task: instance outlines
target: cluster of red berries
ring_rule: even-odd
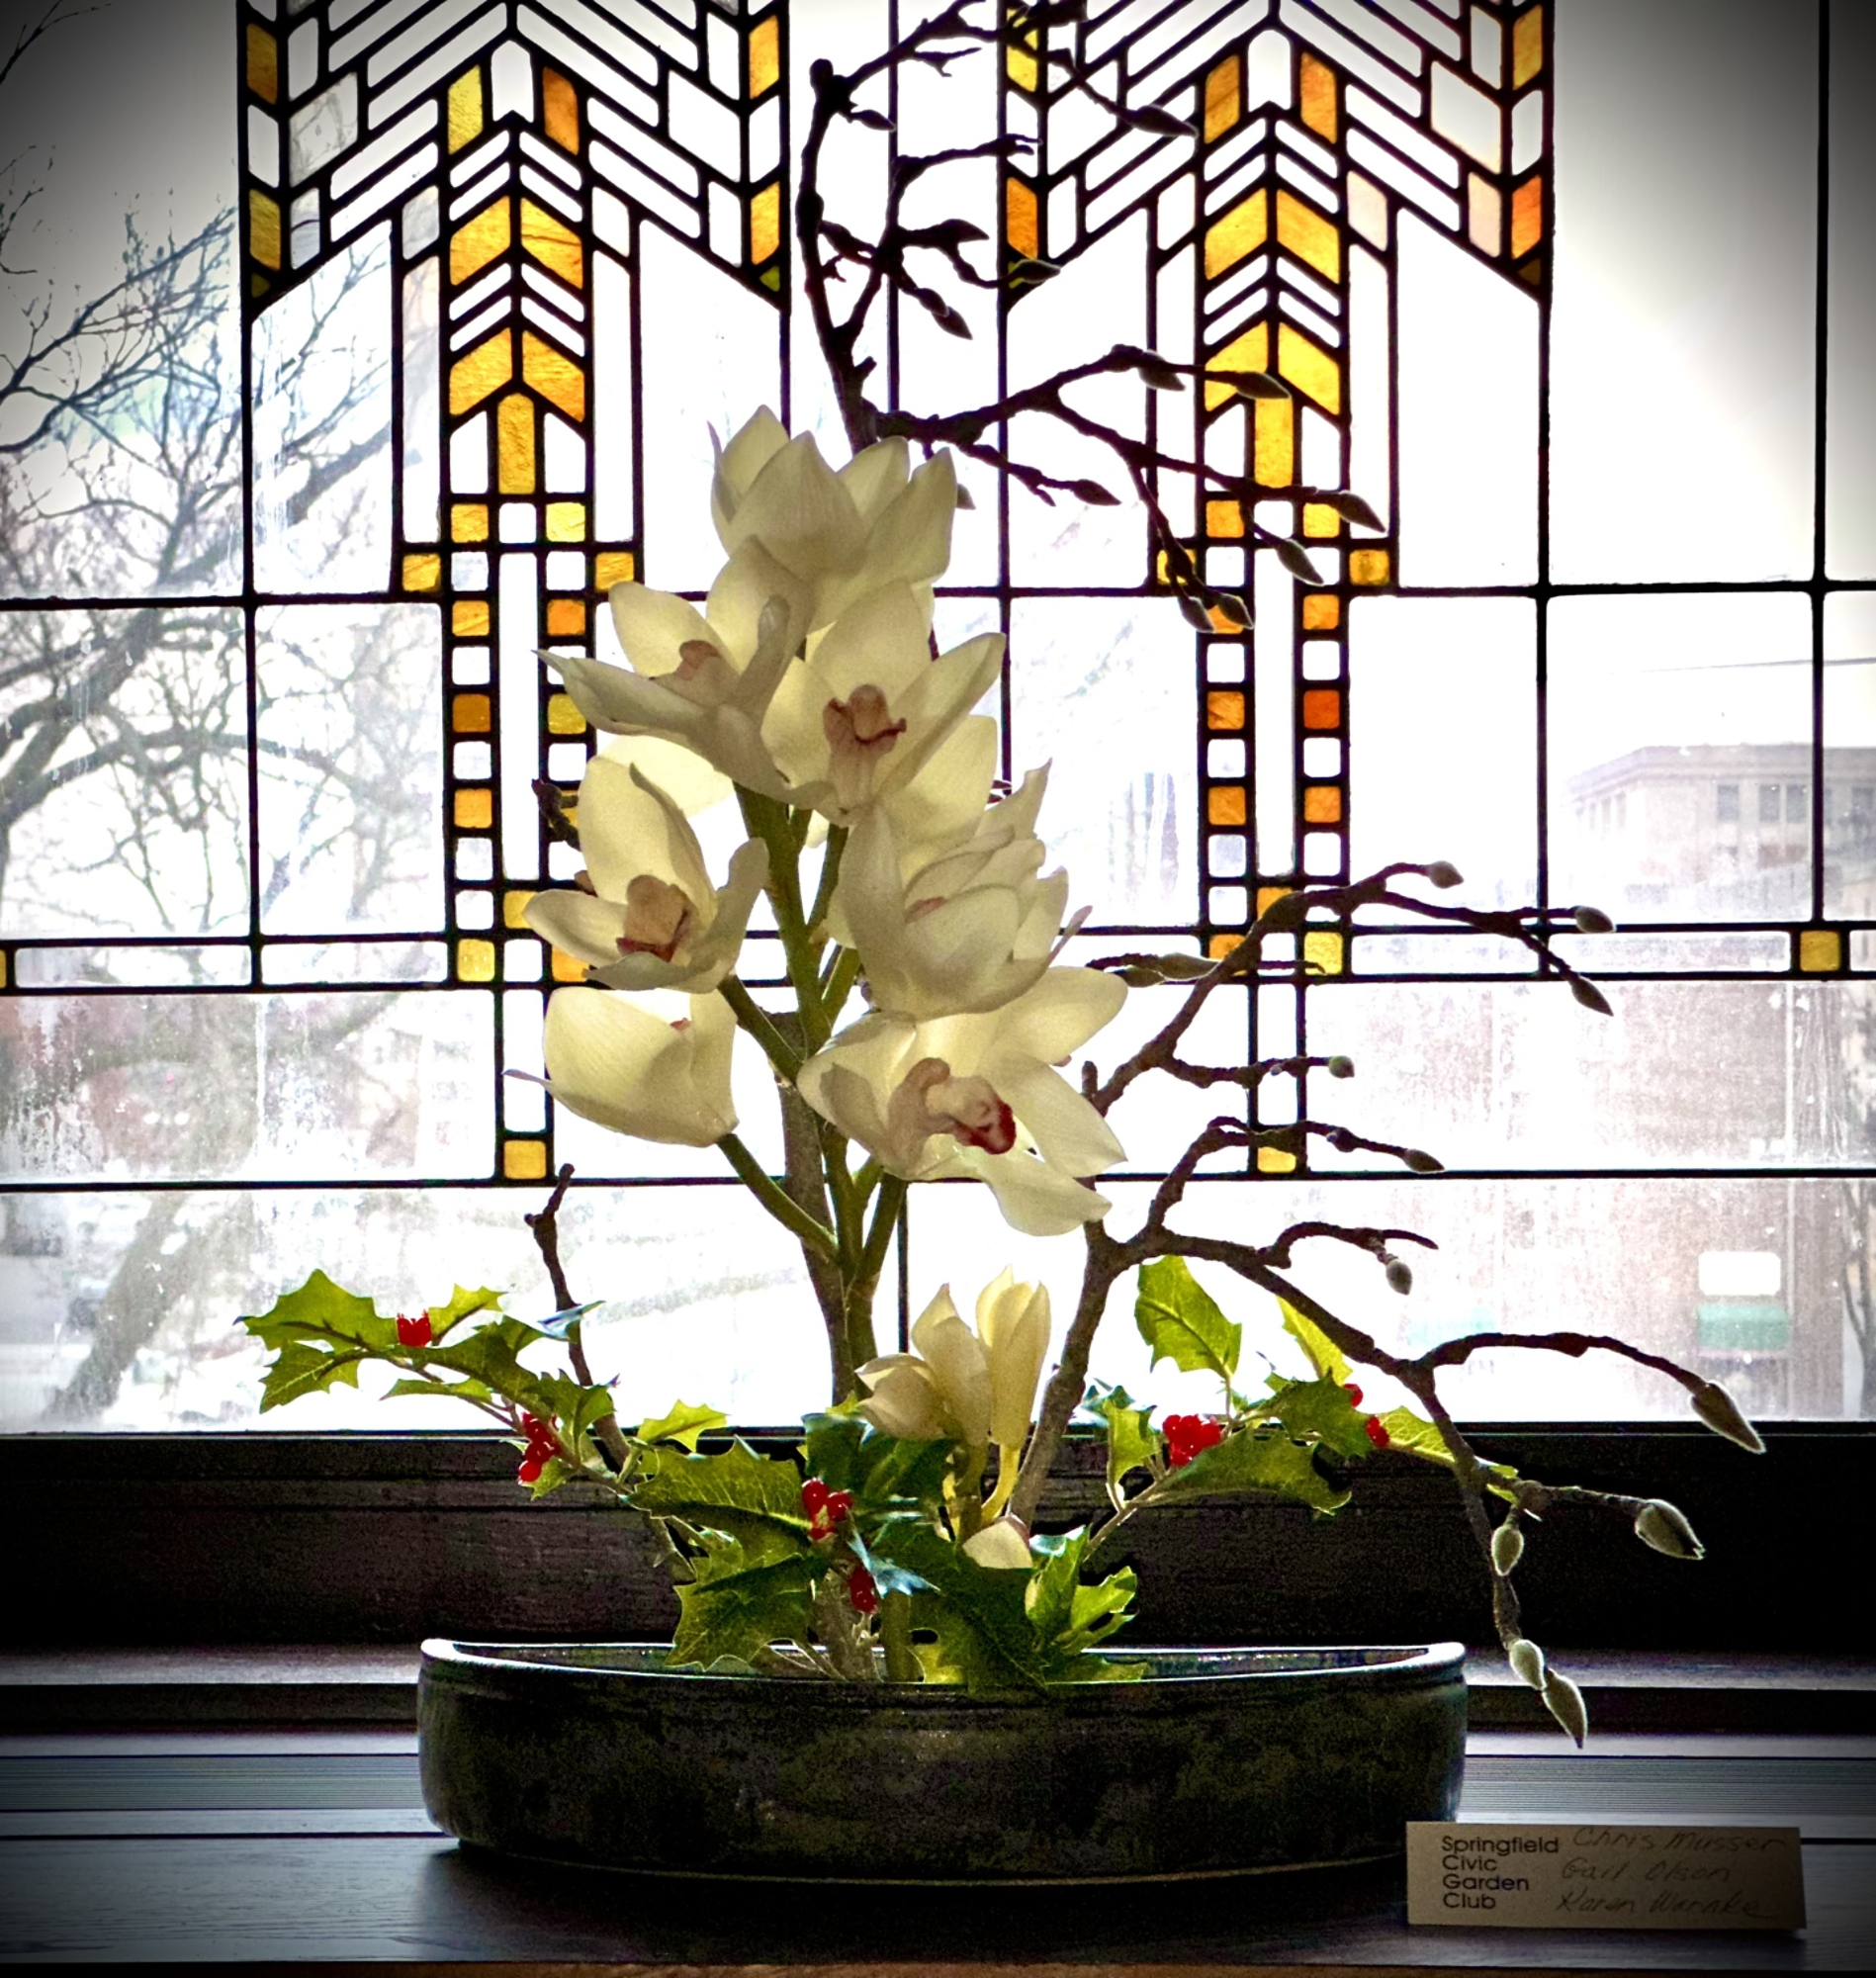
[[[811,1541],[818,1542],[831,1538],[836,1528],[850,1512],[852,1500],[849,1492],[832,1489],[819,1478],[810,1478],[804,1483],[801,1492],[802,1507],[809,1520],[809,1534]]]
[[[527,1438],[526,1452],[517,1472],[517,1481],[529,1484],[539,1480],[549,1462],[562,1455],[560,1443],[551,1422],[545,1422],[525,1411],[521,1417],[521,1427]]]
[[[1221,1442],[1224,1435],[1224,1424],[1217,1419],[1195,1414],[1166,1416],[1163,1423],[1169,1465],[1173,1468],[1184,1468],[1201,1452]]]
[[[399,1343],[405,1348],[414,1350],[428,1347],[433,1341],[433,1328],[427,1313],[411,1317],[400,1312],[395,1319]]]
[[[1383,1452],[1390,1446],[1391,1438],[1387,1429],[1378,1416],[1370,1415],[1364,1419],[1364,1429],[1374,1448]],[[1363,1399],[1362,1390],[1356,1384],[1344,1384],[1344,1391],[1353,1406],[1359,1408]]]

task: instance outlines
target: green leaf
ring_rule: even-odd
[[[1284,1383],[1270,1398],[1259,1403],[1259,1413],[1277,1420],[1293,1438],[1314,1438],[1335,1453],[1347,1457],[1368,1457],[1375,1451],[1366,1427],[1367,1415],[1355,1407],[1343,1386],[1332,1379],[1322,1378],[1315,1381]]]
[[[1388,1434],[1390,1448],[1455,1469],[1455,1462],[1438,1427],[1404,1405],[1380,1414],[1379,1418]],[[1506,1464],[1480,1464],[1488,1479],[1487,1489],[1509,1501],[1516,1494],[1503,1486],[1517,1481],[1519,1474],[1514,1467]]]
[[[880,1532],[875,1549],[918,1577],[929,1590],[913,1595],[913,1630],[936,1632],[937,1645],[915,1644],[930,1680],[964,1684],[973,1689],[1040,1686],[1047,1680],[1047,1663],[1026,1610],[1025,1595],[1032,1575],[1023,1569],[985,1569],[929,1524],[907,1519]]]
[[[1278,1299],[1284,1328],[1300,1344],[1316,1375],[1341,1385],[1348,1382],[1352,1366],[1315,1323],[1286,1301]]]
[[[721,1411],[704,1405],[685,1403],[679,1398],[664,1416],[644,1421],[634,1433],[637,1439],[649,1443],[668,1441],[678,1443],[694,1455],[699,1437],[727,1426],[729,1417]]]
[[[1308,1449],[1285,1435],[1242,1431],[1198,1454],[1189,1464],[1170,1473],[1146,1494],[1155,1503],[1266,1491],[1300,1502],[1323,1514],[1332,1513],[1348,1501],[1349,1492],[1335,1490],[1314,1468]]]
[[[803,1455],[807,1475],[819,1478],[833,1489],[846,1490],[854,1498],[853,1517],[857,1522],[915,1509],[926,1522],[935,1521],[942,1506],[944,1481],[954,1445],[947,1439],[926,1440],[901,1439],[883,1433],[859,1415],[826,1412],[805,1417]]]
[[[264,1379],[260,1408],[262,1412],[287,1404],[305,1394],[324,1391],[339,1383],[356,1387],[358,1366],[368,1357],[365,1352],[325,1348],[291,1339],[281,1346]]]
[[[708,1667],[726,1656],[750,1663],[774,1641],[806,1641],[811,1628],[814,1561],[806,1548],[789,1555],[752,1554],[739,1540],[713,1533],[705,1539],[694,1581],[677,1586],[681,1613],[667,1665]]]
[[[1162,1439],[1151,1425],[1152,1407],[1134,1405],[1126,1392],[1117,1386],[1107,1390],[1094,1383],[1083,1404],[1102,1418],[1107,1430],[1107,1489],[1117,1511],[1124,1506],[1123,1479],[1135,1469],[1144,1468],[1157,1475],[1162,1459]]]
[[[1241,1326],[1227,1318],[1195,1279],[1182,1257],[1167,1257],[1142,1266],[1138,1274],[1135,1317],[1139,1332],[1152,1351],[1151,1366],[1170,1358],[1181,1371],[1211,1371],[1228,1385],[1235,1372],[1241,1343]]]
[[[1138,1579],[1131,1568],[1123,1568],[1093,1586],[1081,1584],[1080,1573],[1089,1536],[1085,1529],[1063,1536],[1039,1536],[1032,1541],[1032,1550],[1043,1557],[1026,1596],[1026,1607],[1046,1661],[1055,1667],[1051,1679],[1074,1679],[1068,1665],[1127,1622]]]
[[[726,1454],[662,1461],[656,1474],[645,1479],[632,1493],[630,1503],[649,1514],[682,1519],[685,1523],[734,1538],[766,1558],[780,1551],[798,1551],[803,1558],[811,1556],[801,1498],[802,1476],[793,1461],[761,1457],[739,1438]]]
[[[350,1343],[372,1346],[396,1345],[396,1318],[380,1317],[371,1300],[345,1291],[316,1269],[299,1290],[282,1294],[266,1314],[244,1315],[237,1321],[269,1347],[278,1350],[291,1341],[308,1337],[340,1338]]]
[[[491,1310],[499,1313],[501,1294],[487,1288],[471,1291],[459,1286],[453,1289],[451,1299],[444,1304],[427,1308],[434,1340],[440,1341],[449,1330],[479,1311]]]

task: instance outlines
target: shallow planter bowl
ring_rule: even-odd
[[[1114,1659],[1149,1663],[1148,1678],[981,1695],[947,1687],[668,1671],[657,1645],[526,1646],[429,1641],[423,1647],[419,1709],[422,1789],[432,1819],[463,1841],[518,1854],[662,1873],[896,1882],[1060,1882],[1214,1875],[1372,1859],[1401,1850],[1405,1821],[1451,1819],[1459,1798],[1468,1711],[1461,1646],[1424,1648],[1132,1650]]]

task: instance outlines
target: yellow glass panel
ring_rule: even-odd
[[[1510,252],[1515,259],[1537,245],[1542,234],[1543,221],[1543,188],[1541,178],[1535,175],[1516,189],[1513,196],[1510,237]]]
[[[549,138],[570,152],[578,152],[580,141],[579,108],[575,88],[568,78],[552,68],[544,68],[542,76],[542,122]]]
[[[1226,611],[1221,607],[1214,605],[1207,609],[1207,616],[1210,627],[1214,632],[1227,635],[1244,629],[1245,620]]]
[[[1302,532],[1305,537],[1326,539],[1338,536],[1342,519],[1335,509],[1324,503],[1304,503],[1302,513]]]
[[[1287,190],[1280,190],[1277,197],[1277,229],[1279,241],[1332,282],[1340,279],[1340,240],[1337,228]]]
[[[503,1177],[512,1181],[540,1181],[545,1179],[547,1171],[547,1149],[544,1141],[537,1139],[510,1139],[503,1144]]]
[[[1206,534],[1214,538],[1242,538],[1245,532],[1242,503],[1228,499],[1207,500],[1206,506]]]
[[[448,148],[452,153],[461,149],[478,137],[484,127],[484,98],[481,70],[473,67],[452,83],[448,95]]]
[[[778,182],[772,182],[753,196],[750,207],[750,247],[752,262],[758,264],[770,258],[778,251],[780,243],[780,191]]]
[[[1798,939],[1798,960],[1800,969],[1807,972],[1833,972],[1842,966],[1841,937],[1837,931],[1826,929],[1808,929],[1800,932]]]
[[[1211,141],[1235,126],[1240,117],[1241,83],[1241,57],[1234,52],[1217,64],[1206,77],[1204,127],[1206,141]]]
[[[250,276],[250,294],[257,299],[264,296],[269,292],[271,285],[264,277],[257,274]]]
[[[1216,786],[1207,791],[1207,822],[1213,826],[1226,828],[1241,827],[1246,823],[1245,790],[1238,786]]]
[[[1295,406],[1289,398],[1253,401],[1253,470],[1256,481],[1264,487],[1285,487],[1293,481],[1295,473]]]
[[[1206,275],[1208,280],[1225,271],[1264,242],[1268,232],[1268,210],[1266,193],[1261,187],[1208,228],[1206,237]]]
[[[250,23],[246,30],[246,75],[248,88],[268,104],[276,103],[278,96],[278,52],[275,38],[267,29]]]
[[[545,722],[549,733],[562,736],[581,735],[586,729],[586,720],[570,696],[563,692],[555,692],[549,697]]]
[[[453,807],[454,826],[462,830],[487,830],[492,826],[492,791],[487,788],[463,788],[455,792]]]
[[[6,953],[0,949],[0,989],[6,988],[8,984],[8,967]]]
[[[467,982],[486,983],[493,981],[495,976],[495,944],[489,940],[465,938],[458,943],[457,957],[457,979]]]
[[[1342,792],[1332,784],[1306,787],[1303,793],[1303,818],[1305,823],[1316,825],[1332,825],[1340,822],[1342,817]]]
[[[503,398],[497,409],[497,485],[501,494],[531,494],[535,488],[536,467],[535,411],[532,401],[522,393],[512,393]]]
[[[580,959],[558,948],[552,948],[550,965],[552,978],[557,983],[580,983],[585,981],[587,965]]]
[[[1388,580],[1390,566],[1388,552],[1384,549],[1359,549],[1351,552],[1349,559],[1349,578],[1351,583],[1358,585],[1384,585]]]
[[[579,638],[584,636],[586,629],[586,605],[580,599],[558,597],[549,600],[546,615],[547,632],[550,637],[563,638]]]
[[[602,552],[595,560],[595,588],[606,592],[616,584],[632,582],[635,577],[635,558],[632,552],[626,551]]]
[[[488,540],[490,533],[490,509],[487,503],[454,503],[451,508],[451,538],[458,542],[479,542]]]
[[[1331,975],[1342,973],[1344,939],[1340,933],[1323,930],[1304,933],[1302,945],[1305,967],[1308,971]]]
[[[544,522],[545,537],[549,542],[576,543],[583,541],[585,536],[585,505],[581,501],[552,501],[546,504]]]
[[[526,198],[521,201],[521,242],[523,249],[550,271],[577,290],[583,286],[583,249],[579,237],[560,221]]]
[[[1039,254],[1039,227],[1036,195],[1033,188],[1012,174],[1006,181],[1006,238],[1012,254],[1034,259]]]
[[[1543,65],[1543,7],[1535,4],[1517,18],[1512,30],[1512,78],[1514,88],[1520,88],[1538,74]]]
[[[1290,895],[1294,889],[1286,886],[1266,886],[1258,889],[1256,896],[1256,917],[1261,919],[1275,902]]]
[[[1038,62],[1035,54],[1020,45],[1013,44],[1006,50],[1007,71],[1012,82],[1027,93],[1034,93],[1038,80]]]
[[[504,195],[472,219],[452,236],[450,252],[450,275],[452,284],[460,285],[507,250],[511,241],[511,200]]]
[[[523,379],[575,422],[583,421],[585,410],[585,378],[579,365],[531,331],[523,331]]]
[[[1305,51],[1300,55],[1299,74],[1299,114],[1305,126],[1330,141],[1336,139],[1338,113],[1335,78],[1333,72],[1313,55]]]
[[[1278,351],[1278,369],[1282,376],[1301,389],[1332,414],[1341,411],[1341,377],[1339,364],[1290,323],[1279,324]]]
[[[489,734],[491,728],[491,698],[487,692],[457,693],[452,704],[452,731],[458,734]]]
[[[761,95],[778,81],[780,72],[779,47],[779,16],[772,14],[752,28],[749,38],[749,91],[752,99]]]
[[[1206,724],[1208,729],[1216,731],[1241,731],[1245,724],[1245,697],[1242,692],[1231,690],[1212,690],[1206,694]]]
[[[1301,606],[1301,625],[1304,630],[1332,630],[1338,628],[1340,621],[1340,601],[1335,595],[1312,590],[1303,596]]]
[[[1243,938],[1233,934],[1223,933],[1213,935],[1208,941],[1206,951],[1208,958],[1215,960],[1227,955],[1242,944]]]
[[[527,906],[536,894],[531,890],[513,889],[505,892],[503,898],[503,924],[509,930],[523,930],[527,925],[525,915]]]
[[[1287,1174],[1295,1171],[1297,1165],[1295,1154],[1277,1148],[1262,1145],[1257,1150],[1257,1168],[1259,1172],[1270,1174]]]
[[[252,259],[264,266],[278,270],[281,264],[281,232],[280,210],[276,201],[259,190],[249,190],[249,243]]]
[[[511,332],[503,327],[451,366],[450,379],[450,407],[453,415],[459,415],[469,410],[511,378],[513,369]]]
[[[434,591],[441,586],[441,556],[433,553],[406,554],[402,559],[402,582],[403,589],[414,592]]]
[[[1268,369],[1268,326],[1260,322],[1241,333],[1206,360],[1208,368],[1261,373]],[[1236,395],[1236,387],[1221,383],[1206,383],[1206,404],[1208,411]]]
[[[491,613],[487,600],[456,600],[452,607],[452,633],[463,638],[487,637],[490,631]]]

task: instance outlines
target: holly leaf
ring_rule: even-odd
[[[1123,1479],[1134,1470],[1143,1468],[1157,1475],[1162,1459],[1162,1438],[1151,1425],[1152,1407],[1135,1405],[1122,1387],[1104,1389],[1097,1383],[1089,1389],[1084,1404],[1105,1423],[1107,1446],[1107,1490],[1117,1510],[1124,1508]]]
[[[1181,1371],[1210,1371],[1228,1385],[1236,1370],[1241,1344],[1241,1326],[1228,1319],[1196,1280],[1182,1257],[1167,1257],[1142,1266],[1137,1277],[1135,1323],[1152,1352],[1151,1366],[1170,1358]]]
[[[1277,1420],[1294,1439],[1313,1438],[1334,1453],[1345,1457],[1368,1457],[1375,1449],[1366,1427],[1367,1415],[1355,1407],[1343,1386],[1331,1379],[1321,1378],[1311,1382],[1293,1382],[1280,1385],[1274,1394],[1259,1404],[1259,1413]]]
[[[300,1289],[282,1294],[266,1314],[241,1316],[237,1322],[270,1348],[278,1350],[290,1342],[312,1336],[340,1339],[362,1345],[396,1345],[395,1318],[380,1317],[372,1300],[345,1291],[316,1268]]]
[[[337,1384],[357,1387],[357,1369],[369,1355],[362,1350],[350,1351],[328,1348],[291,1339],[282,1345],[265,1373],[260,1409],[262,1413],[313,1393],[323,1392]]]
[[[798,1549],[807,1556],[807,1520],[801,1504],[801,1475],[793,1461],[762,1457],[738,1438],[726,1454],[666,1460],[633,1490],[629,1502],[647,1514],[679,1519],[690,1525],[728,1536],[767,1557],[774,1550]]]
[[[488,1310],[499,1313],[501,1294],[487,1288],[471,1291],[459,1286],[453,1288],[451,1299],[444,1304],[426,1308],[431,1324],[433,1341],[441,1341],[449,1330],[477,1312]]]
[[[1381,1414],[1378,1418],[1387,1432],[1389,1448],[1452,1468],[1457,1465],[1438,1427],[1406,1406],[1400,1406]],[[1487,1476],[1487,1489],[1510,1502],[1516,1494],[1505,1486],[1517,1481],[1519,1474],[1513,1466],[1498,1463],[1481,1465]]]
[[[1317,1376],[1335,1382],[1338,1386],[1348,1382],[1352,1366],[1323,1331],[1307,1316],[1287,1302],[1279,1299],[1278,1303],[1284,1328],[1298,1342]]]
[[[989,1569],[980,1565],[925,1521],[905,1520],[883,1528],[871,1550],[919,1577],[926,1590],[913,1595],[912,1629],[937,1633],[937,1643],[916,1645],[930,1680],[964,1684],[971,1688],[1040,1687],[1047,1679],[1047,1663],[1026,1610],[1025,1596],[1032,1574],[1026,1569]]]
[[[807,1474],[852,1495],[854,1519],[866,1519],[911,1510],[930,1523],[942,1508],[944,1480],[953,1446],[949,1440],[901,1439],[886,1434],[857,1414],[824,1412],[806,1417],[803,1453]]]
[[[1138,1579],[1131,1568],[1123,1568],[1093,1586],[1081,1584],[1080,1573],[1089,1535],[1085,1529],[1064,1535],[1035,1537],[1030,1548],[1042,1557],[1026,1596],[1026,1609],[1046,1661],[1057,1665],[1053,1680],[1075,1679],[1070,1665],[1127,1622]]]
[[[681,1612],[667,1665],[672,1667],[709,1666],[726,1656],[751,1663],[774,1641],[806,1641],[811,1628],[814,1561],[805,1544],[795,1553],[751,1552],[740,1540],[713,1532],[705,1537],[694,1580],[677,1587]]]
[[[665,1415],[645,1420],[634,1432],[636,1439],[648,1443],[669,1441],[680,1444],[691,1454],[695,1454],[699,1437],[727,1426],[729,1417],[721,1411],[704,1405],[686,1403],[678,1398]]]
[[[1349,1492],[1336,1489],[1316,1471],[1307,1448],[1285,1435],[1241,1431],[1197,1454],[1189,1464],[1171,1472],[1151,1488],[1151,1501],[1157,1503],[1264,1492],[1297,1501],[1322,1514],[1331,1514],[1348,1502]]]

